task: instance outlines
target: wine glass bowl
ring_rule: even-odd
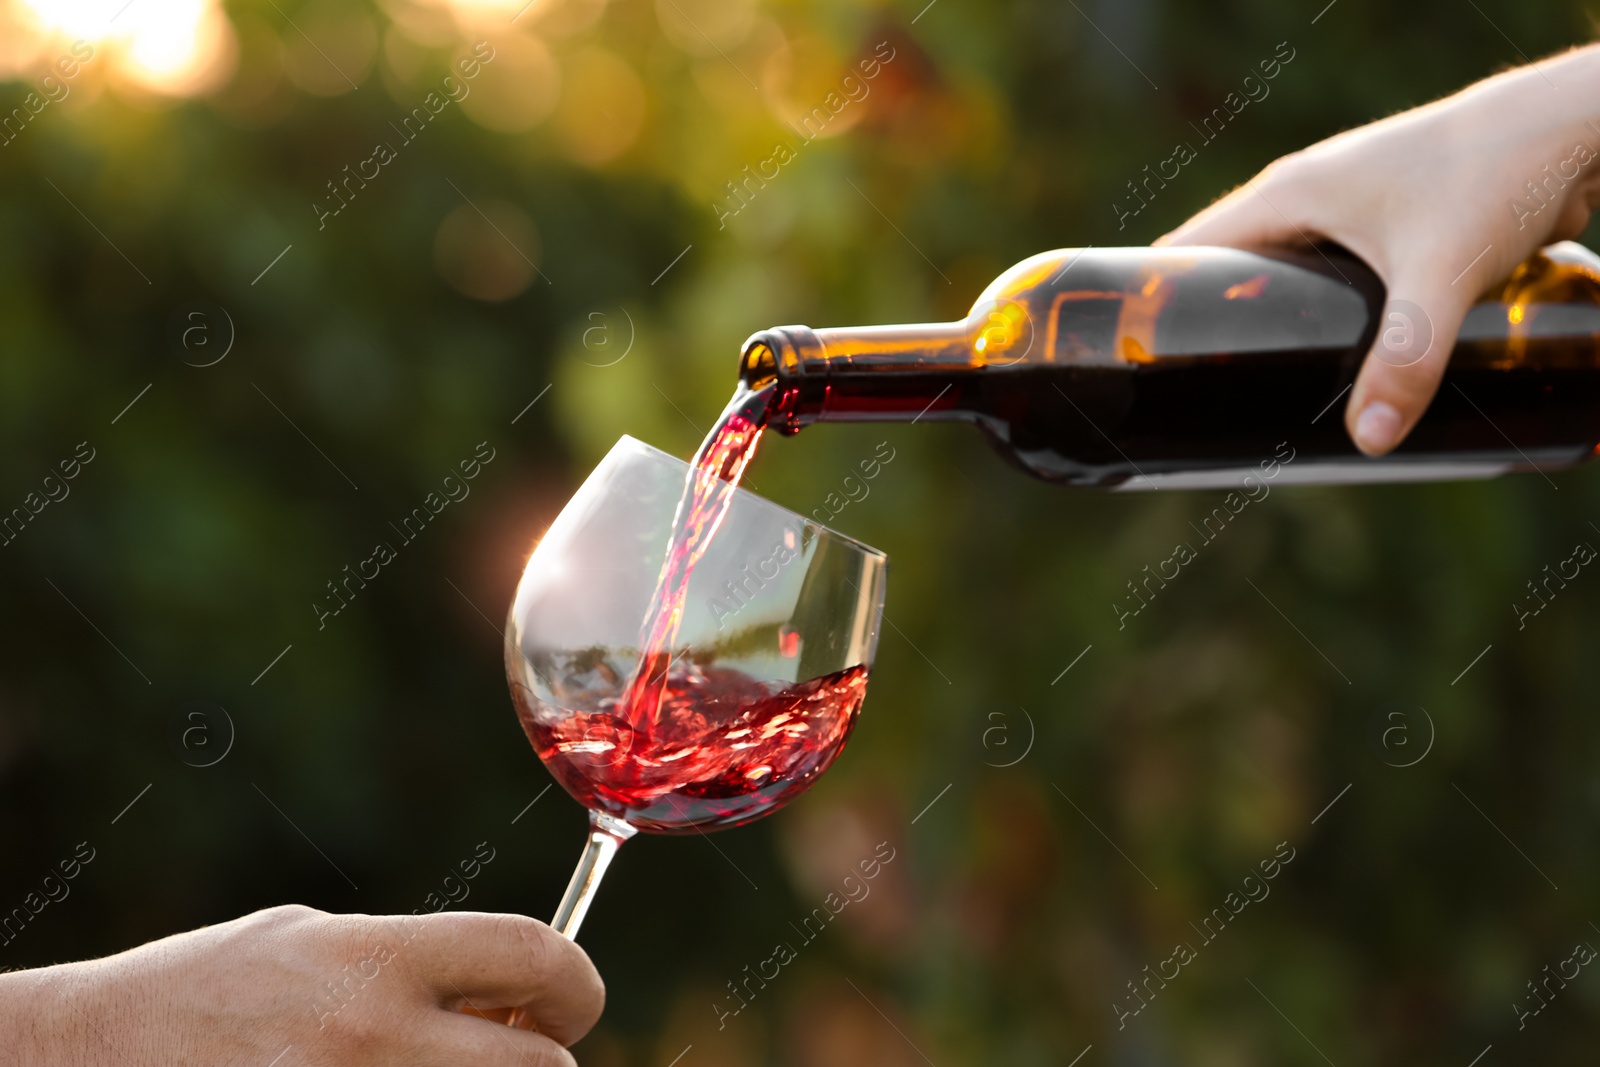
[[[690,466],[631,437],[622,438],[580,488],[543,537],[527,563],[510,611],[505,647],[507,674],[519,719],[540,758],[568,792],[591,811],[596,830],[622,841],[634,832],[687,833],[739,825],[768,814],[805,790],[842,751],[859,712],[878,636],[888,563],[884,554],[739,488],[690,573],[674,642],[650,663],[641,663],[643,629],[652,609]],[[655,688],[644,711],[637,700],[636,672]]]

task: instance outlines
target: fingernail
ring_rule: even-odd
[[[1369,454],[1379,454],[1389,451],[1398,443],[1402,422],[1400,414],[1393,406],[1381,401],[1373,401],[1362,410],[1356,422],[1354,436],[1357,447]]]

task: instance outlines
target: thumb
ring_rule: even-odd
[[[508,1007],[519,1007],[537,1023],[540,1032],[567,1046],[587,1033],[600,1016],[605,1000],[604,984],[584,951],[543,923],[523,916],[468,912],[443,912],[395,921],[380,917],[374,923],[404,935],[402,944],[411,972],[439,998],[440,1003],[454,1008],[471,1007],[477,1015]]]
[[[1425,413],[1440,384],[1462,322],[1474,299],[1469,285],[1454,286],[1440,279],[1424,265],[1392,271],[1388,282],[1388,297],[1382,310],[1377,335],[1358,375],[1345,414],[1346,427],[1358,449],[1369,455],[1383,455],[1397,446]]]

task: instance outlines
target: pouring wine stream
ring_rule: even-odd
[[[673,522],[673,532],[643,631],[639,660],[622,702],[630,724],[637,730],[657,723],[683,615],[690,578],[727,513],[744,472],[754,455],[766,426],[775,386],[752,391],[742,381],[694,458]]]

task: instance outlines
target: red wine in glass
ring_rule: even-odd
[[[506,632],[506,669],[520,721],[539,755],[564,788],[590,810],[590,842],[551,925],[574,937],[601,877],[620,843],[637,832],[686,833],[739,825],[770,813],[807,789],[841,752],[859,715],[878,634],[887,562],[882,553],[737,488],[765,427],[775,391],[739,389],[690,466],[628,437],[621,440],[575,495],[535,549],[519,585]]]
[[[625,816],[634,829],[673,834],[738,825],[768,814],[805,789],[833,762],[848,738],[865,694],[868,668],[859,665],[793,685],[762,682],[734,670],[673,669],[656,691],[660,698],[654,721],[635,725],[623,709],[576,714],[551,725],[525,723],[537,753],[569,793],[587,807]]]

